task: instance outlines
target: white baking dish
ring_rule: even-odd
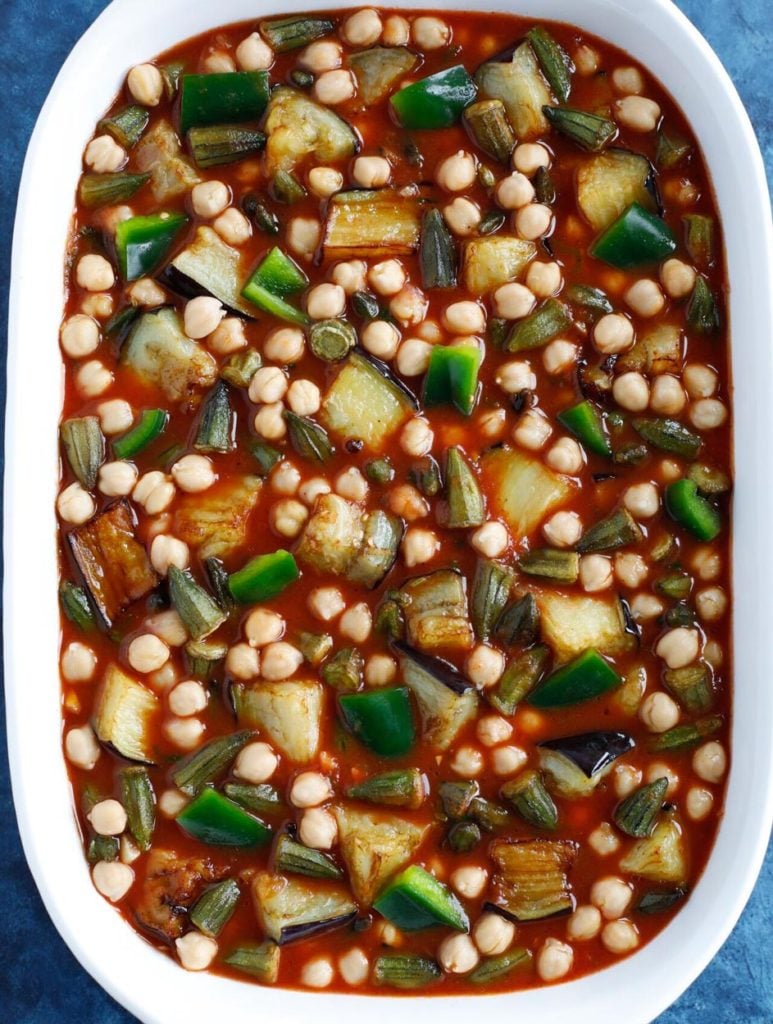
[[[249,0],[220,0],[215,5],[187,0],[114,0],[74,49],[53,86],[32,138],[21,184],[14,243],[11,289],[5,494],[5,626],[8,729],[15,802],[27,859],[52,919],[79,961],[112,995],[144,1022],[206,1024],[215,1019],[235,1024],[261,1019],[386,1022],[399,1012],[411,1023],[425,1010],[422,1000],[316,994],[250,987],[215,976],[187,974],[143,941],[93,889],[74,820],[60,741],[54,498],[57,480],[57,427],[63,379],[57,340],[63,283],[62,260],[83,149],[95,122],[121,84],[126,69],[189,36],[221,23],[324,6],[317,0],[291,0],[266,8]],[[709,865],[687,905],[661,935],[634,956],[594,976],[537,991],[488,997],[487,1010],[542,1024],[601,1024],[624,1017],[628,1024],[649,1023],[692,982],[725,940],[744,907],[761,865],[773,817],[773,699],[768,642],[773,614],[773,488],[769,479],[773,421],[773,234],[763,165],[755,137],[734,87],[706,43],[669,0],[503,0],[501,9],[573,22],[627,50],[660,78],[684,110],[704,148],[722,214],[732,288],[733,370],[739,396],[735,406],[735,702],[732,761],[725,817]],[[431,1004],[449,1024],[465,1021],[471,1009],[464,999]],[[452,8],[477,7],[469,0],[449,0]]]

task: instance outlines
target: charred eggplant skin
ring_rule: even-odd
[[[588,778],[592,778],[615,760],[634,748],[635,743],[632,737],[623,732],[596,731],[544,741],[538,746],[555,751],[563,755],[575,764]]]

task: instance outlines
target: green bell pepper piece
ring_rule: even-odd
[[[406,129],[435,129],[449,127],[458,121],[465,107],[475,99],[477,90],[473,80],[463,65],[457,65],[429,76],[401,89],[391,97],[390,103],[399,123]]]
[[[428,407],[452,403],[463,415],[470,415],[476,399],[480,361],[480,354],[477,348],[469,345],[449,346],[435,345],[432,350],[429,367],[424,380],[424,404]]]
[[[619,269],[631,269],[660,262],[675,251],[677,243],[672,231],[663,220],[637,203],[633,203],[624,212],[594,243],[590,251],[593,256]]]
[[[255,557],[239,570],[229,577],[228,586],[234,599],[243,604],[251,604],[273,599],[300,576],[295,559],[291,553],[282,548],[274,552]]]
[[[414,743],[415,731],[408,691],[404,686],[342,695],[339,699],[340,714],[347,729],[368,748],[383,756],[398,756],[407,752]]]
[[[182,79],[180,110],[180,130],[183,135],[192,127],[214,125],[226,123],[233,124],[259,120],[268,102],[269,94],[268,71],[252,71],[184,75]]]
[[[667,485],[665,489],[665,507],[670,516],[699,540],[708,542],[716,538],[721,530],[721,520],[719,512],[708,500],[699,494],[696,483],[692,479],[683,478]]]
[[[266,289],[274,295],[284,298],[305,288],[308,283],[308,277],[300,267],[278,247],[274,246],[262,260],[249,279],[249,283],[255,283]]]
[[[168,420],[168,413],[162,409],[151,409],[143,411],[137,424],[126,433],[112,443],[114,456],[118,459],[129,459],[140,453],[162,434],[166,428]]]
[[[463,933],[469,931],[469,918],[456,897],[446,886],[420,866],[412,865],[391,881],[374,902],[374,908],[402,931],[415,931],[432,926],[445,925]]]
[[[611,445],[605,430],[602,414],[596,406],[589,401],[585,400],[557,415],[558,421],[579,439],[584,447],[595,454],[604,457],[610,457],[612,453]]]
[[[618,686],[622,681],[616,671],[594,649],[589,648],[571,662],[563,666],[546,679],[528,698],[528,702],[534,706],[544,708],[569,706],[594,698]]]
[[[177,815],[176,821],[187,834],[200,841],[212,845],[243,847],[256,847],[266,844],[272,837],[272,831],[260,821],[248,813],[241,807],[212,788],[206,788]]]
[[[151,273],[167,254],[179,230],[189,220],[184,214],[159,214],[135,216],[119,223],[115,232],[115,247],[121,274],[125,281],[132,281]]]

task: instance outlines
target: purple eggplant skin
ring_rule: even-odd
[[[278,945],[283,946],[293,942],[320,936],[329,932],[346,926],[353,923],[359,912],[355,909],[349,913],[325,920],[308,922],[301,924],[287,926],[282,929]]]
[[[538,746],[555,751],[563,755],[580,769],[588,778],[592,778],[619,757],[627,753],[635,747],[635,742],[631,736],[622,732],[596,731],[541,742]]]
[[[175,267],[170,263],[156,275],[158,282],[169,289],[180,297],[187,300],[201,296],[211,296],[211,292],[205,287]],[[236,309],[223,304],[229,316],[234,316],[244,320],[253,320],[257,318],[248,315],[242,310]]]
[[[415,410],[419,410],[419,403],[417,397],[401,378],[398,377],[387,363],[370,354],[359,346],[353,350],[357,355],[357,357],[368,363],[383,377],[394,387],[400,391],[410,403]]]
[[[491,901],[484,901],[482,908],[482,913],[494,913],[506,920],[518,926],[522,926],[527,922],[508,911],[503,907]],[[553,914],[547,915],[543,918],[539,918],[539,921],[547,921],[567,916],[572,913],[572,908],[568,907]]]
[[[462,694],[474,688],[473,684],[463,677],[452,664],[442,659],[418,652],[403,641],[393,640],[391,646],[395,653],[414,662],[419,668],[453,692],[458,694]]]

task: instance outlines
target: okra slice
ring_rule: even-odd
[[[206,891],[197,901],[189,912],[189,920],[200,932],[212,937],[217,937],[235,912],[240,896],[240,890],[236,881],[232,879],[226,879]]]
[[[532,770],[525,770],[501,788],[501,796],[514,806],[516,810],[526,822],[537,828],[553,831],[558,825],[558,810],[545,785],[539,772]]]
[[[123,769],[120,775],[121,789],[121,802],[127,815],[128,827],[139,849],[146,852],[150,847],[155,827],[155,795],[149,774],[144,766],[132,766]]]
[[[195,795],[225,770],[253,735],[247,730],[211,740],[198,750],[184,757],[176,763],[171,773],[172,780],[177,787],[189,795]]]
[[[226,614],[200,585],[194,581],[190,574],[172,565],[168,572],[169,591],[171,603],[179,615],[192,639],[201,640],[218,628],[225,620]]]
[[[661,777],[644,786],[640,787],[621,802],[613,813],[613,819],[618,828],[627,835],[636,838],[643,838],[649,836],[662,807],[669,783],[668,777]]]

